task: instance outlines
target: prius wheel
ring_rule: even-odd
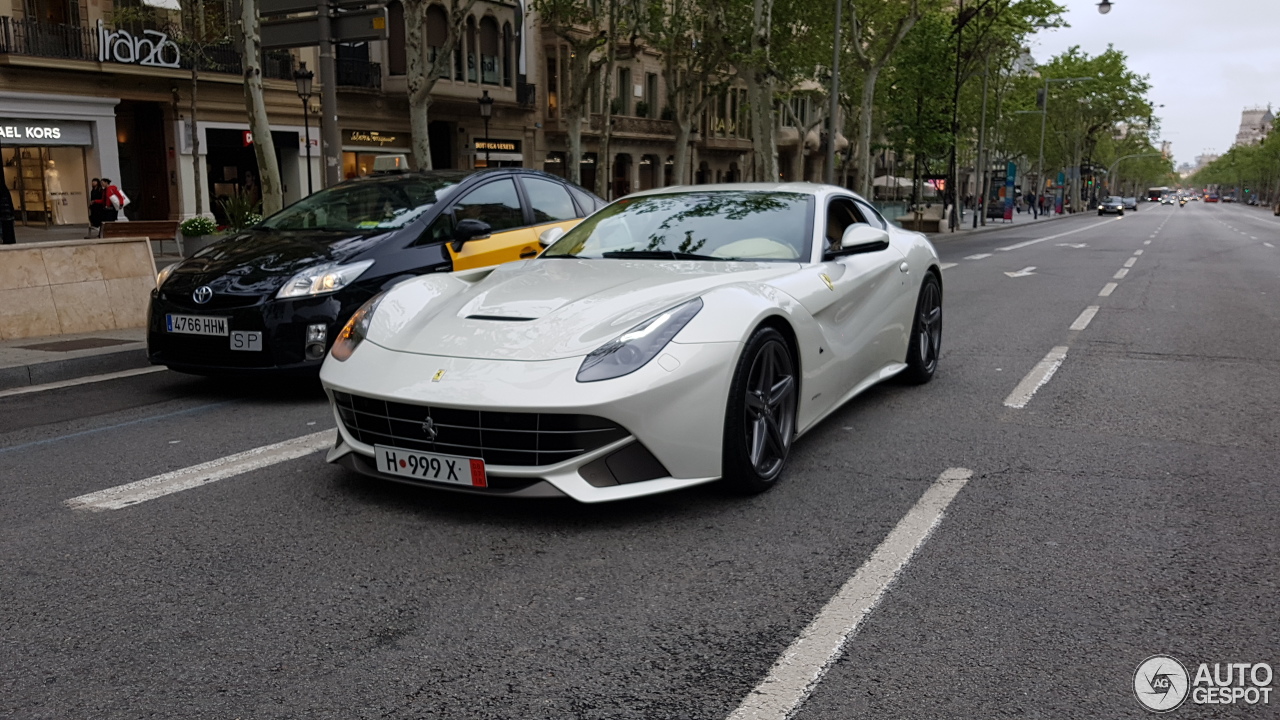
[[[942,333],[942,295],[940,283],[934,274],[928,272],[922,285],[916,309],[906,363],[908,367],[903,374],[905,380],[913,384],[921,384],[929,382],[935,373],[939,358]]]
[[[746,345],[734,374],[727,407],[723,454],[724,484],[735,491],[748,494],[764,492],[773,486],[784,468],[794,438],[798,390],[796,365],[782,333],[767,327],[756,331]]]

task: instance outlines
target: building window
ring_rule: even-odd
[[[480,21],[479,32],[480,82],[484,84],[496,85],[500,84],[500,39],[498,23],[491,17],[485,17]]]
[[[507,87],[511,87],[513,84],[512,61],[513,53],[513,37],[511,23],[504,23],[502,35],[502,84]]]
[[[387,54],[388,74],[394,76],[405,75],[407,62],[405,39],[405,24],[404,9],[401,2],[397,1],[387,4],[388,13],[389,29],[387,47]]]
[[[428,61],[433,64],[446,43],[448,34],[448,20],[445,10],[438,5],[431,5],[426,12],[426,41],[428,48]],[[449,74],[446,68],[441,75],[446,78]]]
[[[654,118],[658,116],[658,75],[655,73],[646,73],[645,98],[648,110],[646,117]]]
[[[474,17],[470,17],[467,21],[466,26],[466,36],[465,58],[466,66],[466,81],[472,83],[478,83],[479,79],[478,66],[477,29]]]
[[[631,106],[630,101],[632,91],[631,86],[631,72],[629,68],[618,68],[617,77],[617,86],[615,92],[616,102],[616,106],[612,108],[614,114],[623,115],[629,115]]]
[[[546,77],[547,91],[547,111],[549,119],[558,117],[558,71],[557,53],[555,48],[547,48],[547,73]]]

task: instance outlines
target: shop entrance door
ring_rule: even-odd
[[[15,221],[25,226],[38,225],[49,226],[53,218],[45,182],[44,169],[46,162],[44,149],[39,147],[5,147],[3,151],[3,160],[5,179],[10,191],[15,213]]]
[[[128,217],[135,220],[166,220],[170,218],[170,190],[163,110],[159,103],[148,102],[122,101],[117,108],[117,129],[121,176],[117,183],[130,198],[131,203],[126,210]]]

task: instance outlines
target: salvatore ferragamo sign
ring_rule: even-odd
[[[98,20],[97,29],[99,45],[98,58],[99,62],[111,62],[173,68],[179,68],[180,56],[179,48],[164,32],[148,29],[142,31],[142,35],[138,36],[125,30],[108,31],[102,20]]]

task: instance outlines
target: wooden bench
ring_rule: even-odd
[[[102,227],[101,237],[105,239],[127,237],[147,237],[153,245],[153,253],[158,256],[164,254],[164,245],[165,241],[173,242],[176,247],[176,254],[181,255],[182,251],[181,243],[178,237],[179,227],[178,221],[167,220],[157,221],[119,221],[103,222]]]

